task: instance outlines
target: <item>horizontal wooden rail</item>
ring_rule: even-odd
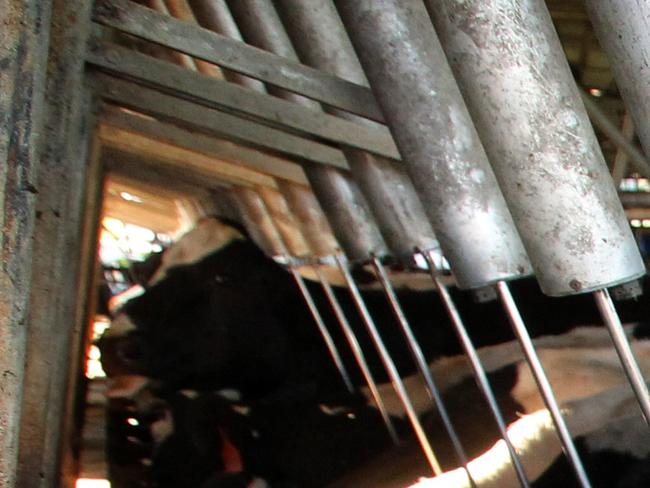
[[[280,152],[300,161],[308,161],[348,169],[347,163],[341,151],[330,146],[313,141],[245,119],[166,94],[138,84],[106,75],[95,73],[91,78],[94,90],[101,98],[164,120],[171,120],[177,123],[213,133],[230,140],[263,149]]]
[[[302,95],[324,103],[382,123],[383,117],[372,93],[369,89],[285,58],[218,34],[209,30],[172,18],[126,0],[98,0],[94,8],[93,19],[97,22],[135,36],[173,49]]]
[[[265,124],[292,131],[302,132],[319,139],[372,152],[390,158],[399,159],[399,153],[388,129],[382,126],[365,126],[331,115],[262,93],[255,92],[235,84],[209,77],[135,51],[94,38],[90,43],[86,58],[89,63],[103,70],[164,91],[172,95],[191,100],[211,107],[254,117]]]

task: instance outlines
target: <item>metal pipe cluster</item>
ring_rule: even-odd
[[[381,258],[389,256],[411,264],[418,255],[423,257],[498,425],[522,487],[530,484],[508,437],[506,427],[483,368],[460,315],[435,265],[433,250],[440,246],[449,262],[458,287],[466,290],[495,286],[581,486],[591,485],[507,282],[535,273],[544,293],[554,296],[593,292],[645,417],[650,420],[650,397],[606,288],[629,282],[646,271],[543,0],[471,0],[461,3],[450,0],[236,0],[229,3],[244,41],[372,89],[402,157],[401,163],[358,149],[341,147],[351,171],[303,163],[304,169],[313,191],[284,181],[278,184],[283,196],[263,195],[277,222],[287,213],[295,214],[290,226],[302,231],[302,241],[279,250],[286,255],[308,253],[317,258],[335,257],[349,290],[435,474],[441,470],[395,366],[350,271],[349,262],[372,264],[434,402],[446,425],[462,466],[468,462],[396,295]],[[643,34],[647,21],[612,2],[588,2],[592,18],[606,50],[629,53],[617,59],[613,67],[628,101],[646,97],[638,92],[644,81],[638,74],[643,55],[632,43]],[[393,438],[397,438],[359,345],[328,282],[321,282]],[[269,86],[267,90],[274,95],[363,124],[377,125],[369,120]],[[629,104],[646,147],[644,104]],[[310,308],[317,322],[319,314],[311,302]],[[338,242],[347,256],[339,255]],[[257,217],[259,229],[267,229]]]

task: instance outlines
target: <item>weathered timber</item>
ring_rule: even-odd
[[[139,85],[96,73],[93,77],[93,85],[97,93],[104,99],[153,116],[174,121],[183,125],[202,129],[231,140],[263,149],[275,151],[309,161],[347,169],[347,164],[341,152],[329,146],[259,124],[258,123],[174,97]]]
[[[306,178],[300,165],[285,159],[225,140],[213,137],[194,131],[189,130],[136,113],[105,104],[102,110],[101,120],[107,125],[142,134],[154,139],[164,141],[174,145],[191,149],[231,163],[237,164],[268,175],[288,180],[296,183],[307,184]]]
[[[341,79],[215,33],[158,13],[126,0],[101,0],[95,3],[94,20],[102,24],[153,42],[172,48],[190,55],[322,102],[377,121],[382,121],[383,117],[369,89]]]
[[[300,132],[346,146],[369,151],[389,158],[400,159],[398,151],[387,128],[379,125],[368,126],[353,122],[262,93],[255,92],[232,83],[222,81],[189,71],[183,68],[125,48],[93,38],[88,51],[87,60],[92,64],[113,74],[135,80],[137,82],[163,90],[173,95],[192,100],[211,107],[242,113],[256,118],[265,124]]]
[[[147,137],[105,125],[99,125],[99,135],[104,145],[108,148],[112,148],[136,155],[140,154],[157,162],[157,166],[177,167],[180,172],[193,173],[203,178],[220,180],[237,184],[257,184],[275,187],[276,183],[271,177],[234,164],[219,160],[191,150],[147,138]]]

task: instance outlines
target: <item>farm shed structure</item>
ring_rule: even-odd
[[[369,261],[389,255],[408,263],[416,253],[436,247],[434,230],[460,287],[472,289],[495,284],[526,340],[524,327],[508,299],[506,282],[534,270],[548,295],[595,292],[646,417],[650,412],[650,398],[603,290],[634,280],[646,272],[628,223],[639,239],[650,225],[650,194],[645,191],[615,193],[623,181],[633,190],[646,188],[650,167],[636,141],[649,150],[645,56],[648,45],[646,17],[617,9],[615,1],[523,1],[489,0],[481,13],[502,30],[492,39],[476,19],[479,1],[455,12],[451,1],[255,1],[3,0],[0,55],[0,131],[2,238],[0,292],[0,488],[73,486],[76,476],[77,399],[89,321],[93,311],[99,223],[102,213],[170,232],[206,214],[233,210],[223,197],[234,198],[248,214],[243,221],[265,250],[288,259],[330,258],[343,251],[349,261]],[[559,198],[571,214],[555,243],[543,240],[559,217],[551,212]],[[510,42],[512,64],[521,63],[523,74],[503,68],[501,48]],[[515,130],[522,119],[540,131],[526,139]],[[512,107],[489,110],[488,103],[512,98]],[[588,112],[600,138],[599,148],[585,116]],[[535,193],[542,214],[535,214],[530,192]],[[329,25],[328,10],[344,19]],[[589,485],[572,455],[582,486]],[[138,203],[122,197],[123,193],[143,196]],[[472,213],[484,203],[490,208],[479,216]],[[541,67],[535,78],[526,62]],[[571,441],[564,433],[565,448],[571,454]],[[575,88],[565,57],[581,91]],[[518,166],[508,157],[530,162]]]

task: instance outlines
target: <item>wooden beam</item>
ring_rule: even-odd
[[[330,105],[381,122],[383,117],[370,90],[301,64],[234,40],[188,23],[182,22],[125,0],[100,0],[95,3],[94,21],[130,34],[174,49],[204,60]]]
[[[117,172],[110,172],[107,177],[108,187],[114,189],[116,193],[126,192],[138,196],[136,197],[153,198],[158,197],[166,199],[193,197],[203,198],[209,194],[209,190],[191,185],[187,185],[182,182],[158,184],[148,180],[143,180],[133,176],[132,174],[124,174]]]
[[[125,109],[105,104],[101,111],[100,117],[107,125],[142,134],[154,139],[164,141],[174,145],[194,150],[227,162],[244,166],[255,171],[301,184],[308,184],[304,171],[300,165],[285,159],[238,144],[194,131],[189,130]]]
[[[162,164],[175,166],[185,171],[238,184],[254,184],[275,187],[276,183],[273,178],[237,165],[213,158],[197,152],[161,141],[149,138],[140,134],[127,131],[100,123],[99,130],[99,137],[106,146],[130,153],[140,154]]]
[[[212,191],[216,189],[229,188],[233,182],[219,176],[211,175],[206,175],[192,171],[175,164],[170,164],[164,161],[160,161],[150,156],[140,154],[136,152],[129,153],[104,146],[105,155],[104,164],[106,173],[122,175],[153,185],[169,187],[190,193],[197,191]]]
[[[300,132],[312,137],[326,140],[333,143],[364,150],[389,158],[400,159],[400,155],[389,131],[385,126],[363,125],[263,93],[258,93],[237,85],[205,76],[164,61],[95,38],[91,41],[86,59],[90,64],[109,72],[164,91],[176,96],[195,101],[203,105],[255,117],[265,124],[287,130]]]
[[[330,146],[313,141],[245,119],[184,100],[129,82],[112,78],[106,75],[96,74],[93,78],[93,85],[96,91],[102,98],[155,117],[174,121],[181,124],[213,133],[234,141],[240,142],[264,149],[283,153],[295,158],[333,166],[348,170],[347,162],[341,151]]]
[[[116,218],[125,222],[151,229],[156,232],[165,233],[173,233],[179,228],[180,224],[177,210],[174,200],[170,200],[166,206],[159,205],[155,208],[149,206],[123,200],[119,196],[115,196],[107,193],[104,198],[103,211],[103,216]]]

